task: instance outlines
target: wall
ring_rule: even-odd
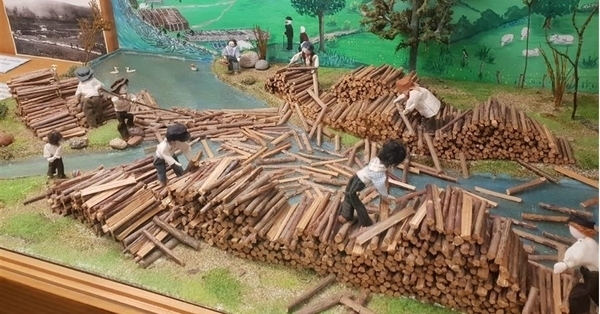
[[[0,13],[0,35],[3,40],[0,46],[0,53],[25,55],[75,61],[83,61],[86,57],[80,38],[80,29],[77,20],[91,17],[91,11],[88,0],[0,0],[4,9]],[[91,60],[109,52],[118,49],[115,30],[96,36],[96,41],[89,58]],[[105,9],[100,7],[104,18],[112,21],[113,14],[110,0],[99,0],[99,5],[104,4]]]

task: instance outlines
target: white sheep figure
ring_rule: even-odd
[[[238,39],[237,44],[240,49],[240,51],[245,50],[249,50],[254,48],[253,44],[251,42],[243,40],[239,40]]]
[[[514,37],[514,35],[512,34],[504,34],[501,40],[501,46],[505,46],[507,44],[511,43],[513,41]]]
[[[573,44],[574,40],[574,36],[570,35],[561,35],[553,34],[548,38],[550,42],[551,42],[558,45],[569,45]]]
[[[536,48],[532,50],[524,50],[522,51],[522,55],[525,57],[535,57],[540,56],[540,52],[539,48]]]
[[[527,38],[529,34],[529,29],[528,27],[524,27],[521,31],[521,40],[523,40],[527,39]]]

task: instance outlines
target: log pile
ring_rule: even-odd
[[[348,105],[361,100],[373,101],[382,96],[386,96],[395,97],[395,85],[396,81],[404,76],[403,68],[397,69],[388,65],[383,65],[378,67],[372,66],[360,66],[348,74],[344,75],[338,82],[331,87],[331,94],[343,105]]]
[[[303,67],[286,67],[277,71],[273,77],[267,79],[265,83],[265,90],[273,94],[277,94],[283,99],[289,102],[303,103],[310,100],[310,97],[306,91],[308,89],[313,88],[313,75]]]

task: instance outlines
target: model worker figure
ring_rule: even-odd
[[[599,264],[598,260],[599,248],[598,244],[594,239],[596,232],[594,227],[595,223],[571,214],[569,218],[568,223],[570,234],[578,240],[565,251],[563,260],[554,265],[554,273],[559,274],[569,269],[580,269],[584,282],[576,284],[569,293],[569,313],[574,314],[589,313],[590,307],[590,298],[598,307],[599,287]]]
[[[346,186],[344,200],[342,204],[340,216],[338,216],[338,220],[341,224],[353,220],[354,210],[357,210],[358,220],[361,227],[369,226],[373,224],[365,206],[360,200],[358,194],[367,185],[372,183],[383,199],[391,200],[395,199],[389,195],[387,191],[388,167],[398,166],[406,157],[406,150],[404,145],[398,140],[389,140],[384,143],[383,147],[376,157],[371,160],[368,165],[360,170],[351,178]]]
[[[396,89],[399,96],[392,102],[396,104],[399,111],[406,115],[416,109],[421,114],[421,125],[425,128],[426,132],[430,133],[435,131],[435,117],[444,108],[439,99],[428,90],[420,86],[417,82],[418,79],[414,71],[396,82]],[[406,99],[405,108],[406,109],[402,110],[399,103]]]
[[[298,52],[301,52],[302,50],[302,43],[310,41],[308,35],[306,34],[306,30],[304,26],[300,26],[300,35],[299,39],[300,39],[298,48]]]
[[[183,175],[184,170],[181,164],[178,160],[176,156],[173,155],[178,148],[184,154],[189,162],[192,158],[190,146],[187,142],[191,136],[184,124],[176,123],[167,128],[166,138],[157,145],[154,161],[154,165],[157,171],[158,181],[164,186],[167,182],[167,165],[171,167],[177,176]]]
[[[63,149],[60,143],[62,139],[62,134],[57,131],[53,130],[47,134],[47,142],[43,149],[43,157],[47,158],[48,164],[48,168],[47,175],[50,179],[54,178],[54,174],[57,174],[57,178],[62,179],[66,178],[62,156]]]
[[[319,68],[319,58],[314,52],[314,47],[312,43],[306,41],[301,44],[301,51],[293,56],[290,61],[288,65],[289,66],[295,63],[300,62],[305,66]],[[311,73],[315,73],[315,70],[312,70]]]
[[[93,70],[86,66],[75,69],[75,76],[80,80],[75,95],[77,98],[78,106],[82,106],[88,124],[90,128],[95,128],[101,125],[103,121],[104,110],[103,109],[103,101],[101,95],[101,91],[104,87],[103,83],[93,77]]]
[[[231,39],[223,50],[222,55],[228,63],[228,70],[230,73],[233,72],[236,74],[238,74],[240,70],[239,63],[241,57],[239,48],[235,39]]]
[[[286,50],[291,51],[293,48],[293,37],[294,35],[292,23],[292,18],[288,15],[285,19],[285,29],[284,36],[286,36],[287,41]]]
[[[125,78],[121,78],[114,82],[111,86],[111,92],[118,95],[111,98],[116,113],[116,117],[118,122],[117,130],[118,130],[123,140],[128,140],[130,135],[128,128],[134,126],[134,118],[133,114],[129,113],[131,105],[131,101],[136,101],[136,96],[128,93],[128,86],[129,80]]]

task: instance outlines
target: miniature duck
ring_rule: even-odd
[[[113,74],[118,74],[119,72],[118,68],[115,66],[113,68],[114,70],[109,73]]]
[[[195,65],[195,64],[192,63],[190,66],[190,70],[194,71],[198,71],[198,69]]]
[[[130,69],[130,67],[126,67],[126,72],[129,73],[133,73],[137,71],[134,69]]]

